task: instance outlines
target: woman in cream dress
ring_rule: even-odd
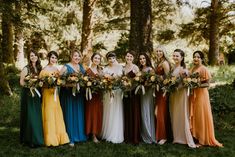
[[[113,143],[120,143],[124,141],[123,112],[122,91],[121,89],[116,89],[114,90],[109,90],[104,92],[103,99],[103,121],[101,134],[102,138]],[[106,57],[108,61],[108,66],[104,68],[104,73],[105,77],[107,77],[111,79],[115,78],[120,77],[122,76],[123,70],[122,66],[116,61],[116,54],[113,52],[109,52],[106,56]]]
[[[170,113],[172,126],[173,136],[173,143],[187,144],[188,146],[192,148],[196,148],[192,135],[190,131],[189,114],[189,103],[187,93],[187,89],[179,85],[178,90],[173,91],[175,92],[170,93],[170,99],[169,97],[170,105]],[[181,49],[176,49],[173,54],[173,59],[175,63],[175,65],[173,69],[172,75],[177,77],[187,72],[185,69],[184,57],[184,53]]]

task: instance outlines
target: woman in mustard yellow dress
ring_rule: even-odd
[[[215,137],[213,121],[213,119],[210,102],[209,97],[208,89],[207,88],[209,85],[209,81],[211,77],[210,73],[209,72],[206,67],[202,64],[204,60],[204,55],[201,51],[197,51],[193,53],[193,62],[194,66],[191,70],[192,73],[199,73],[200,78],[201,82],[201,86],[200,88],[196,88],[193,90],[193,94],[190,98],[191,111],[190,112],[191,131],[194,138],[198,140],[198,146],[202,145],[217,146],[222,147],[222,144],[217,141]]]
[[[63,116],[62,110],[60,105],[60,101],[58,95],[57,88],[54,86],[50,86],[46,85],[48,86],[43,86],[42,91],[42,110],[43,128],[45,145],[48,146],[56,146],[64,144],[69,143],[69,139],[67,134],[66,131]],[[55,51],[52,51],[47,55],[49,63],[48,64],[41,72],[39,76],[42,79],[49,76],[55,76],[59,74],[59,73],[58,69],[53,65],[55,65],[57,61],[58,55]]]

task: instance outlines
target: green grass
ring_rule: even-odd
[[[231,83],[232,78],[234,78],[234,67],[225,67],[226,70],[219,68],[210,68],[214,76],[214,80],[219,84],[224,84],[219,86],[218,85],[210,89],[211,103],[213,112],[216,136],[217,140],[224,144],[224,148],[210,147],[203,147],[196,149],[191,149],[184,145],[168,143],[162,146],[151,144],[146,144],[142,143],[136,146],[128,144],[113,144],[103,141],[98,144],[95,144],[90,141],[76,144],[74,148],[72,148],[67,145],[56,147],[46,147],[32,148],[19,144],[19,111],[20,107],[19,100],[19,96],[20,90],[17,81],[18,77],[12,79],[11,85],[14,87],[13,90],[14,94],[12,97],[4,96],[0,96],[0,157],[10,156],[13,157],[39,157],[43,156],[50,157],[78,157],[82,156],[89,157],[95,156],[110,157],[116,156],[120,157],[124,156],[131,157],[140,157],[144,156],[149,157],[175,157],[173,156],[182,157],[223,157],[221,156],[231,157],[235,156],[235,90],[231,85],[226,85],[226,83]],[[223,72],[229,75],[228,77],[223,77]]]

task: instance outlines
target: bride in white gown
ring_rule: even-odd
[[[105,91],[103,95],[103,119],[102,130],[101,134],[102,138],[113,143],[121,143],[124,141],[123,114],[122,89],[116,89],[115,90],[109,91]],[[118,77],[122,76],[123,70],[122,66],[116,61],[116,56],[114,52],[109,52],[106,56],[106,57],[108,61],[108,66],[104,68],[104,75],[107,77]]]

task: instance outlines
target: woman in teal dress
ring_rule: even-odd
[[[79,142],[86,141],[87,137],[85,133],[85,117],[84,102],[84,95],[81,88],[79,92],[75,94],[77,95],[74,95],[72,91],[72,87],[61,87],[60,96],[61,104],[64,116],[65,123],[66,127],[66,130],[69,136],[70,140],[70,146],[74,146],[74,142]],[[60,72],[60,75],[68,75],[76,73],[78,74],[80,73],[84,75],[85,71],[83,67],[80,63],[81,58],[81,54],[77,51],[76,50],[71,53],[71,61],[68,63],[64,65]]]
[[[42,118],[41,101],[40,94],[41,93],[37,94],[35,92],[33,96],[30,90],[31,89],[24,87],[26,86],[25,77],[31,75],[38,76],[38,75],[42,68],[38,54],[38,53],[32,51],[29,53],[28,60],[29,62],[27,66],[24,67],[20,75],[20,84],[23,88],[22,87],[21,98],[20,121],[20,143],[25,144],[26,144],[32,147],[44,145],[43,132],[42,122]]]

